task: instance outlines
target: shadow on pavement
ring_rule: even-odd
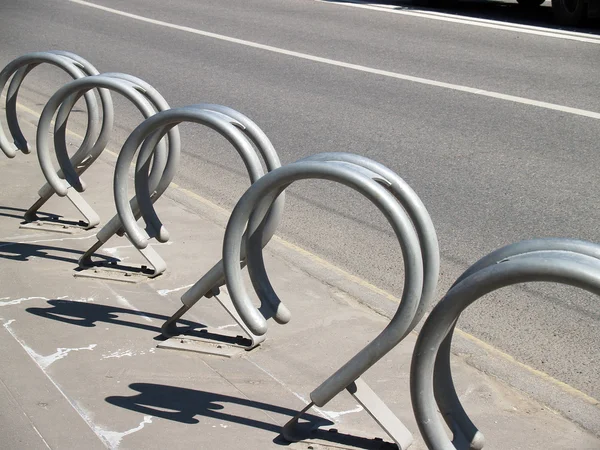
[[[71,263],[78,266],[79,262],[79,256],[83,255],[83,251],[60,247],[18,242],[8,242],[0,241],[0,258],[18,261],[27,261],[34,257]],[[98,258],[102,259],[107,263],[115,263],[120,260],[109,256],[101,255],[93,255]],[[69,257],[69,255],[78,255],[74,257]],[[66,256],[60,255],[62,252]]]
[[[0,206],[0,217],[7,217],[19,219],[25,222],[24,215],[27,211],[26,209],[10,207],[6,206]],[[60,216],[54,214],[42,212],[37,212],[37,215],[43,220],[57,220]]]
[[[262,421],[251,417],[256,416],[256,412],[249,411],[248,417],[237,416],[226,412],[227,404],[231,404],[283,415],[287,415],[291,420],[299,411],[266,403],[203,391],[157,384],[143,383],[133,383],[129,387],[139,393],[128,397],[122,396],[115,396],[107,397],[105,401],[116,406],[133,411],[185,424],[199,424],[198,415],[235,423],[272,432],[279,435],[282,427],[276,423]],[[333,425],[331,421],[312,415],[306,415],[311,421],[321,426]],[[275,437],[274,442],[284,445],[289,444],[280,437]]]
[[[96,327],[98,323],[103,323],[129,327],[150,331],[161,334],[161,330],[160,326],[153,326],[147,320],[147,318],[158,320],[161,323],[167,320],[167,316],[136,310],[94,303],[89,303],[64,299],[53,299],[46,302],[50,305],[48,308],[36,307],[31,307],[26,309],[27,312],[44,318],[83,327]],[[204,325],[185,320],[179,321],[191,330],[206,326]],[[129,321],[122,318],[123,315],[137,317],[143,319],[143,322]],[[163,339],[162,335],[156,339]]]

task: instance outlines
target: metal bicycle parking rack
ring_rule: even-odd
[[[179,152],[168,152],[164,176],[158,185],[152,182],[149,172],[149,160],[153,153],[154,145],[169,129],[184,122],[195,123],[209,127],[227,139],[243,160],[251,182],[257,181],[264,173],[259,156],[264,160],[267,170],[274,170],[281,165],[274,147],[263,131],[245,115],[229,107],[211,104],[199,104],[173,109],[159,113],[142,123],[131,135],[121,150],[115,171],[114,190],[119,223],[134,246],[141,250],[150,248],[149,241],[154,238],[160,242],[167,242],[170,236],[156,213],[153,204],[168,187],[175,173],[179,157]],[[170,326],[168,335],[178,334],[178,338],[161,343],[160,347],[182,349],[204,353],[231,356],[238,350],[255,347],[263,340],[251,332],[240,319],[226,294],[221,296],[219,288],[224,284],[223,266],[220,261],[203,278],[184,294],[184,298],[214,297],[241,328],[245,336],[207,327],[202,329],[202,335],[194,334],[182,335],[182,331]],[[264,230],[264,246],[269,241],[280,221],[284,206],[283,194],[268,208],[255,214],[251,221],[253,226],[261,226]],[[135,198],[128,201],[128,170],[140,145],[142,146],[135,165]],[[112,221],[99,233],[106,237],[117,230],[117,223]],[[283,306],[276,316],[276,320],[283,322],[289,320],[289,314]],[[136,222],[139,217],[143,218],[146,225],[144,230]],[[230,343],[231,347],[218,344],[211,337]],[[100,241],[88,253],[97,250]]]
[[[45,106],[38,124],[38,156],[42,170],[51,187],[62,197],[73,191],[82,192],[86,186],[80,178],[81,172],[74,168],[64,147],[55,146],[56,157],[65,179],[60,178],[52,163],[48,143],[42,138],[48,133],[51,120],[58,109],[58,118],[55,127],[61,129],[62,123],[59,119],[68,116],[80,96],[92,89],[101,88],[119,93],[132,102],[146,119],[161,111],[168,110],[169,106],[163,97],[154,88],[144,81],[131,75],[119,73],[108,73],[75,80],[65,85],[54,94]],[[155,142],[156,152],[152,162],[152,180],[162,177],[165,169],[167,151],[179,152],[180,138],[176,127],[167,132],[167,141],[162,139]],[[91,258],[94,252],[83,254],[76,276],[113,279],[112,275],[115,271],[112,265],[94,263]],[[150,250],[140,252],[153,269],[148,271],[146,265],[137,270],[138,273],[155,271],[159,273],[164,270],[165,264],[157,253]],[[102,232],[106,227],[98,231],[98,236],[102,236]]]
[[[223,265],[226,283],[232,302],[241,318],[251,332],[258,336],[264,336],[267,331],[267,318],[276,315],[282,304],[269,281],[262,254],[264,227],[253,227],[249,222],[255,212],[266,210],[277,196],[295,181],[309,179],[322,179],[341,183],[361,193],[381,211],[392,227],[400,245],[405,267],[404,288],[400,304],[391,321],[379,335],[310,394],[311,402],[283,427],[282,434],[286,440],[318,442],[321,436],[327,442],[328,433],[322,433],[311,423],[300,424],[300,419],[311,406],[324,406],[342,391],[347,390],[363,407],[391,438],[400,449],[406,449],[413,440],[411,433],[361,378],[362,374],[404,339],[422,318],[433,298],[439,273],[439,252],[435,230],[426,209],[416,194],[401,178],[388,168],[364,157],[345,153],[326,153],[312,156],[272,171],[254,183],[241,198],[234,209],[226,229],[223,247]],[[245,248],[248,270],[255,291],[261,302],[260,310],[254,306],[244,286],[239,262]],[[249,236],[245,237],[244,233],[247,223]]]
[[[0,94],[8,84],[6,100],[6,121],[14,146],[0,125],[0,149],[9,158],[32,151],[18,123],[17,96],[26,76],[39,64],[55,65],[74,79],[55,91],[45,106],[39,119],[36,140],[37,157],[47,182],[39,191],[39,198],[27,211],[23,227],[69,233],[99,225],[101,219],[80,194],[87,189],[81,175],[98,159],[108,143],[114,122],[111,91],[122,95],[136,107],[144,118],[122,145],[116,163],[112,188],[117,213],[96,233],[96,242],[81,256],[75,276],[97,278],[134,283],[160,276],[168,266],[152,245],[154,241],[165,244],[172,237],[155,210],[155,202],[167,191],[177,171],[182,151],[178,126],[186,123],[202,125],[218,133],[231,144],[244,163],[251,184],[234,207],[224,233],[221,259],[181,296],[182,305],[160,328],[165,339],[156,346],[224,357],[242,356],[265,341],[270,318],[281,325],[289,323],[293,315],[272,287],[262,253],[283,219],[285,190],[297,180],[325,180],[341,184],[362,195],[380,211],[390,225],[399,244],[404,265],[402,298],[391,320],[379,334],[310,393],[310,402],[281,428],[281,436],[287,441],[341,448],[408,448],[414,440],[410,431],[363,379],[363,374],[401,343],[427,313],[434,298],[440,270],[440,256],[436,232],[428,211],[412,188],[391,169],[366,157],[348,153],[320,153],[283,166],[271,142],[255,122],[233,108],[212,104],[196,104],[172,109],[158,91],[138,77],[119,73],[100,74],[87,60],[67,51],[29,53],[11,62],[0,73]],[[600,245],[572,239],[533,239],[505,246],[485,256],[467,269],[456,281],[430,313],[419,332],[410,366],[410,395],[412,408],[426,447],[432,450],[481,450],[485,444],[484,435],[471,420],[459,400],[451,369],[451,346],[456,324],[464,310],[482,297],[504,287],[533,282],[551,282],[578,287],[600,296]],[[346,390],[375,421],[394,443],[342,430],[319,428],[318,417],[306,418],[311,407],[323,407]],[[242,333],[209,327],[194,329],[191,320],[178,328],[177,322],[202,298],[215,298],[241,329]],[[141,267],[94,261],[94,256],[114,235],[125,236],[146,261]],[[68,198],[83,215],[84,221],[42,220],[37,212],[54,194]],[[67,124],[76,103],[83,97],[86,105],[87,123],[84,139],[71,157],[67,148]],[[256,307],[242,278],[245,267],[260,305]],[[129,192],[129,175],[134,164],[133,197]],[[59,167],[53,162],[53,150]]]
[[[195,123],[206,126],[218,132],[232,145],[241,157],[248,171],[251,183],[264,175],[258,154],[262,155],[268,170],[281,166],[279,160],[271,143],[259,127],[243,114],[225,106],[209,104],[198,104],[163,111],[146,120],[133,131],[120,151],[115,170],[114,185],[115,202],[117,206],[117,214],[97,233],[97,242],[80,258],[83,264],[114,234],[125,233],[135,248],[143,254],[154,269],[148,276],[155,277],[167,269],[162,257],[160,265],[152,263],[160,258],[149,243],[151,238],[161,242],[167,242],[170,236],[158,217],[154,208],[154,203],[168,188],[176,172],[180,154],[179,146],[169,148],[165,156],[161,177],[153,176],[155,164],[150,167],[156,153],[156,143],[179,124],[186,122]],[[130,200],[128,196],[128,179],[129,169],[140,146],[141,148],[135,164],[135,196]],[[271,227],[276,228],[283,206],[283,197],[269,214],[267,219]],[[111,280],[116,276],[125,281],[134,282],[139,279],[128,272],[111,269]],[[144,219],[146,226],[145,230],[141,229],[136,222],[140,217]],[[222,301],[226,310],[231,313],[232,309],[226,302]],[[210,290],[218,288],[215,284]]]
[[[332,159],[373,176],[390,189],[408,212],[416,227],[419,238],[424,244],[424,254],[432,267],[439,267],[439,254],[435,231],[425,207],[415,193],[404,181],[388,168],[367,158],[345,153],[325,153],[306,158],[314,161]],[[251,247],[242,247],[241,252],[242,265],[247,259],[255,262],[248,262],[248,270],[255,274],[251,279],[253,284],[258,280],[257,289],[263,289],[263,280],[267,278],[261,251],[275,232],[276,224],[267,222],[259,227],[255,226],[256,215],[263,216],[272,202],[272,209],[276,208],[284,195],[283,189],[279,192],[271,193],[251,215],[249,230],[256,230],[260,238],[247,239],[253,243]],[[212,297],[224,283],[224,269],[221,261],[196,282],[181,298],[183,306],[162,325],[163,334],[168,337],[181,335],[176,326],[177,321],[181,318],[203,297]],[[266,336],[255,333],[240,318],[233,306],[231,299],[227,296],[219,300],[250,339],[244,343],[230,344],[219,342],[218,350],[206,351],[202,348],[195,350],[229,357],[237,354],[236,349],[250,350],[263,342]],[[275,321],[281,324],[287,323],[291,317],[289,310],[274,295],[271,288],[262,298],[260,310],[264,318],[273,317]],[[207,329],[207,335],[217,338],[224,333],[220,330]],[[431,285],[433,278],[428,278],[427,294],[428,298],[435,288],[435,284]],[[424,311],[425,303],[418,310],[419,317]],[[175,346],[179,346],[177,339],[171,339]]]
[[[18,92],[25,78],[34,68],[41,64],[50,64],[61,69],[74,79],[78,79],[100,73],[93,65],[78,55],[63,51],[46,51],[26,54],[12,61],[0,73],[0,93],[10,80],[6,98],[6,120],[14,144],[10,143],[0,122],[0,148],[7,157],[14,158],[18,150],[26,154],[31,152],[30,146],[23,134],[17,116]],[[87,125],[84,139],[69,163],[80,175],[90,166],[101,153],[109,136],[113,123],[113,107],[110,93],[104,89],[97,89],[102,107],[102,124],[99,131],[99,113],[97,99],[92,91],[86,92],[84,96],[87,112]],[[100,218],[77,191],[69,190],[66,196],[85,219],[69,220],[56,215],[50,215],[49,220],[41,219],[38,215],[39,210],[56,192],[50,184],[46,183],[38,192],[39,198],[24,214],[25,223],[21,224],[22,228],[69,233],[92,228],[100,223]],[[53,144],[66,152],[66,126],[69,112],[61,110],[58,115]],[[56,176],[63,177],[63,172],[59,171]],[[41,138],[47,140],[48,134]],[[57,127],[59,123],[63,124],[61,128]]]
[[[478,450],[484,447],[484,437],[467,415],[459,399],[453,381],[450,363],[451,344],[455,326],[462,312],[470,305],[485,295],[501,288],[521,283],[540,282],[552,282],[581,288],[600,296],[600,245],[583,241],[567,239],[536,239],[512,244],[497,250],[482,258],[463,273],[429,315],[419,334],[413,354],[410,379],[411,399],[416,420],[427,447],[432,450]],[[449,440],[441,416],[451,431],[454,439]]]

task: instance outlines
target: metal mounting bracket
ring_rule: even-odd
[[[258,336],[252,333],[239,316],[228,294],[221,295],[217,293],[209,294],[216,299],[243,332],[243,334],[229,332],[220,328],[208,327],[187,332],[175,325],[176,320],[181,316],[177,314],[183,311],[181,315],[190,308],[185,305],[171,318],[163,326],[163,334],[173,336],[157,346],[161,348],[166,348],[226,357],[233,357],[255,348],[265,340],[265,336]]]
[[[282,437],[291,442],[297,442],[302,441],[341,449],[398,450],[406,450],[413,441],[413,436],[407,428],[367,384],[363,379],[359,378],[349,385],[346,389],[378,424],[395,443],[387,442],[380,438],[367,438],[355,433],[350,434],[340,433],[337,429],[330,427],[319,427],[310,422],[298,423],[304,413],[315,404],[311,402],[282,428]]]
[[[82,220],[62,218],[61,216],[52,216],[53,220],[45,220],[40,218],[37,214],[40,208],[47,202],[54,192],[47,184],[39,192],[40,197],[28,210],[24,216],[25,222],[21,224],[19,228],[26,229],[31,229],[55,232],[67,234],[72,234],[88,230],[97,226],[100,222],[100,217],[78,192],[71,187],[68,188],[66,197],[85,218]]]
[[[92,260],[93,253],[105,243],[98,241],[95,245],[88,250],[81,258],[79,262],[79,266],[74,275],[76,277],[81,277],[94,278],[131,283],[138,283],[156,277],[161,274],[166,270],[166,263],[156,251],[150,245],[143,249],[139,249],[135,247],[148,263],[148,265],[135,266],[129,265],[125,266],[121,265],[116,262],[97,262]]]

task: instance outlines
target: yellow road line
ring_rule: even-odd
[[[489,353],[516,365],[567,393],[595,406],[600,406],[600,401],[588,395],[574,387],[515,359],[515,358],[499,349],[460,329],[456,328],[456,334],[479,346]],[[367,281],[340,268],[309,251],[277,236],[272,237],[278,243],[293,251],[298,253],[314,262],[327,270],[334,272],[350,281],[375,293],[395,303],[400,303],[400,299],[388,292],[372,284]],[[196,193],[171,182],[170,187],[177,190],[185,195],[198,201],[222,215],[228,218],[231,212]],[[38,113],[19,103],[17,106],[22,110],[39,118]],[[68,129],[67,134],[82,140],[82,136]],[[117,153],[107,149],[104,151],[116,157]]]

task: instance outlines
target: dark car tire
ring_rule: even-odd
[[[581,25],[587,17],[587,2],[584,0],[552,0],[552,7],[555,19],[560,25],[574,26]]]

